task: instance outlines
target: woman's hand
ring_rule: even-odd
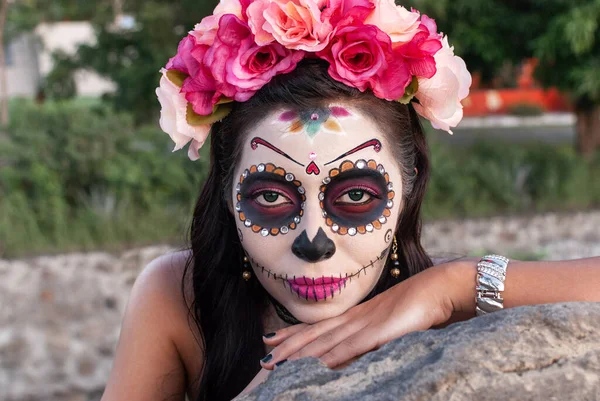
[[[385,344],[410,332],[424,330],[447,323],[455,312],[461,312],[462,306],[469,297],[475,298],[475,268],[473,262],[455,262],[450,264],[434,266],[398,284],[370,300],[352,308],[340,316],[324,320],[312,325],[300,324],[279,330],[273,338],[263,338],[265,343],[275,347],[271,353],[272,357],[267,363],[261,362],[262,368],[271,370],[277,362],[287,359],[292,360],[310,356],[319,358],[330,368],[339,368],[348,364],[365,353],[375,350]]]

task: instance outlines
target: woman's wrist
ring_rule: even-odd
[[[458,261],[448,263],[444,265],[447,284],[448,295],[453,307],[453,313],[466,314],[475,316],[476,282],[478,259],[463,259]]]

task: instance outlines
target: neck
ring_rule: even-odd
[[[303,323],[296,318],[281,304],[273,297],[269,293],[269,297],[274,307],[279,318],[290,325],[295,325]]]

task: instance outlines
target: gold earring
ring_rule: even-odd
[[[249,260],[247,256],[244,256],[244,270],[242,276],[245,281],[249,281],[251,279],[252,275],[251,271],[251,267],[249,263]]]
[[[391,259],[393,262],[394,268],[390,269],[390,274],[395,278],[399,277],[401,273],[399,266],[400,266],[399,257],[397,253],[398,247],[396,236],[394,234],[392,250]]]

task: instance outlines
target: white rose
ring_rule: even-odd
[[[463,118],[463,107],[461,103],[469,94],[469,90],[472,83],[472,78],[463,60],[459,57],[454,55],[454,48],[449,46],[447,36],[442,39],[443,46],[434,57],[436,62],[437,72],[431,79],[419,78],[419,89],[415,96],[420,104],[414,104],[415,110],[421,115],[431,121],[433,128],[444,130],[452,134],[451,128],[457,126]]]
[[[175,143],[174,152],[181,149],[191,141],[187,156],[194,161],[200,158],[198,151],[205,141],[209,134],[211,125],[192,126],[188,124],[186,117],[188,104],[184,94],[180,93],[180,88],[167,78],[167,69],[162,69],[163,76],[160,81],[160,87],[156,89],[156,93],[161,106],[160,126],[163,131],[168,134]]]
[[[390,36],[392,43],[406,43],[410,42],[418,31],[420,24],[420,13],[412,12],[401,6],[397,6],[393,0],[375,0],[375,9],[364,23],[374,25]]]

